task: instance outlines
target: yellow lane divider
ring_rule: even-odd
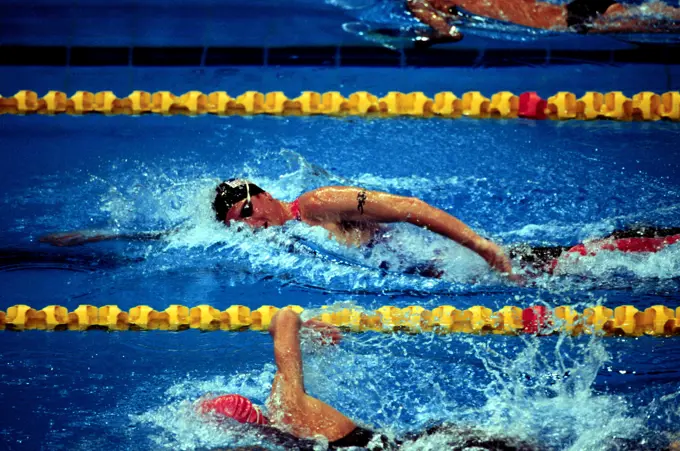
[[[367,311],[357,308],[320,307],[317,318],[352,332],[376,331],[381,332],[403,331],[410,333],[434,332],[439,333],[486,333],[507,335],[526,334],[546,335],[553,333],[614,335],[619,336],[639,336],[643,335],[664,336],[680,335],[680,306],[675,311],[659,304],[641,311],[629,304],[612,309],[602,306],[594,306],[579,312],[566,305],[550,309],[543,306],[520,307],[506,306],[495,312],[483,306],[476,306],[463,310],[445,305],[428,310],[416,305],[403,308],[384,306],[374,311]],[[115,305],[102,306],[82,305],[70,312],[63,306],[51,305],[39,310],[23,305],[8,307],[7,312],[0,311],[0,329],[19,330],[81,330],[99,329],[113,331],[138,330],[159,330],[176,331],[188,329],[215,331],[266,330],[278,308],[266,305],[253,310],[241,305],[234,305],[222,311],[208,305],[193,306],[172,305],[160,312],[146,305],[136,306],[125,312]],[[304,311],[301,306],[286,306],[298,312]]]
[[[489,99],[477,91],[467,92],[460,97],[451,92],[439,92],[431,98],[420,92],[403,93],[391,92],[381,98],[364,91],[352,93],[346,98],[338,92],[320,92],[306,91],[296,98],[287,98],[283,92],[262,93],[250,90],[234,98],[223,91],[208,93],[192,91],[179,95],[166,91],[153,92],[134,91],[126,97],[119,98],[111,91],[94,92],[78,91],[69,98],[65,92],[51,91],[41,98],[33,91],[23,90],[10,97],[0,97],[0,114],[66,114],[79,115],[93,113],[109,115],[140,115],[145,114],[180,115],[312,115],[389,117],[398,116],[458,118],[462,116],[478,118],[493,118],[572,119],[591,120],[598,119],[655,121],[662,119],[680,121],[680,92],[675,91],[663,93],[641,92],[629,98],[619,91],[605,93],[587,92],[579,98],[572,92],[559,92],[545,100],[533,92],[517,94],[507,91],[495,93]]]

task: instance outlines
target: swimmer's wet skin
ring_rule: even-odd
[[[230,179],[217,186],[213,206],[217,220],[228,225],[232,222],[243,222],[254,228],[279,226],[294,220],[325,228],[331,237],[348,246],[360,246],[369,245],[380,231],[383,224],[401,222],[408,223],[424,228],[448,238],[468,248],[478,254],[494,269],[512,278],[512,267],[509,259],[499,246],[483,238],[455,217],[416,198],[400,196],[378,191],[370,191],[362,188],[336,186],[320,188],[303,194],[291,203],[277,200],[261,188],[245,179]]]

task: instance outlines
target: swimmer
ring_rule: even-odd
[[[601,252],[617,251],[627,253],[654,253],[676,243],[680,242],[680,228],[669,228],[640,227],[624,230],[620,230],[613,232],[608,236],[604,238],[588,240],[573,246],[556,246],[534,247],[526,245],[518,245],[510,246],[509,255],[513,258],[519,259],[521,266],[530,273],[538,274],[543,273],[552,274],[559,271],[559,268],[578,258],[596,255]]]
[[[680,20],[680,9],[668,5],[660,1],[653,1],[640,5],[625,6],[612,0],[574,0],[569,3],[561,4],[529,0],[408,0],[406,4],[409,11],[416,19],[432,28],[435,32],[432,38],[432,43],[460,41],[464,36],[456,26],[456,22],[467,15],[480,16],[533,28],[581,33],[648,33],[678,31],[677,21]]]
[[[480,236],[457,218],[416,198],[400,196],[356,187],[345,187],[337,186],[320,188],[303,194],[291,203],[275,199],[266,191],[249,181],[242,179],[231,179],[218,185],[212,205],[216,220],[228,226],[232,223],[244,223],[255,229],[282,225],[290,221],[300,221],[311,226],[319,226],[327,230],[330,237],[348,246],[372,246],[379,240],[383,224],[401,222],[409,223],[424,228],[448,238],[473,251],[483,258],[490,267],[513,280],[512,267],[509,259],[498,245]],[[61,246],[70,246],[113,239],[159,239],[163,234],[156,233],[119,235],[93,232],[65,232],[42,237],[39,241]],[[442,273],[435,271],[413,272],[436,277]]]
[[[324,187],[304,193],[292,202],[284,202],[273,198],[270,194],[251,182],[241,179],[231,179],[217,186],[213,206],[217,220],[228,225],[232,222],[243,222],[254,228],[279,226],[289,221],[300,221],[312,226],[320,226],[327,230],[330,237],[347,246],[372,246],[382,230],[381,224],[403,222],[428,229],[452,240],[478,254],[494,269],[503,274],[512,277],[512,267],[508,258],[499,246],[477,234],[457,218],[418,199],[354,187]]]
[[[217,220],[228,226],[232,223],[244,223],[254,228],[277,226],[295,220],[325,228],[331,237],[349,246],[373,246],[380,238],[383,223],[407,222],[430,230],[453,240],[477,253],[493,268],[506,275],[512,280],[521,281],[521,276],[513,274],[510,260],[499,246],[481,237],[456,218],[418,199],[352,187],[325,187],[305,193],[292,202],[278,201],[258,186],[246,180],[232,179],[218,185],[212,206]],[[588,240],[573,246],[548,246],[534,247],[524,244],[508,245],[508,252],[529,275],[559,272],[558,268],[581,256],[591,256],[603,251],[646,253],[656,252],[680,240],[680,228],[642,228],[616,231],[604,238]],[[65,232],[48,235],[39,240],[58,246],[72,246],[113,239],[138,240],[154,240],[175,232],[175,230],[165,232],[146,232],[127,234],[114,234],[92,231]],[[405,268],[404,273],[437,278],[444,274],[433,262]],[[380,269],[389,269],[381,264]]]
[[[420,449],[437,449],[455,451],[472,450],[537,451],[548,448],[515,438],[489,434],[477,428],[442,423],[419,433],[409,433],[397,439],[359,425],[354,421],[328,404],[308,394],[305,389],[302,356],[300,344],[301,328],[308,328],[316,331],[317,340],[322,344],[338,345],[343,337],[335,326],[313,319],[302,323],[298,314],[284,307],[275,314],[269,326],[269,332],[273,339],[275,364],[277,368],[267,405],[268,416],[248,399],[238,394],[228,394],[215,397],[203,396],[195,404],[196,412],[207,421],[212,421],[224,427],[236,426],[236,422],[241,423],[271,444],[287,449],[309,451],[328,448],[333,450],[343,448],[377,450]],[[641,437],[637,439],[612,439],[610,449],[632,451],[675,450],[679,443],[668,444],[664,437]],[[417,441],[430,436],[426,444]],[[260,446],[242,449],[262,449]]]
[[[211,398],[202,397],[196,404],[196,412],[220,423],[228,418],[250,425],[269,441],[286,449],[310,450],[319,449],[319,440],[327,442],[330,449],[353,447],[372,450],[395,450],[408,443],[426,436],[441,435],[441,442],[451,442],[442,449],[460,450],[467,449],[492,450],[537,450],[530,444],[508,438],[487,435],[480,431],[448,425],[435,426],[420,434],[409,434],[401,440],[391,439],[385,435],[360,426],[333,407],[307,394],[305,390],[300,337],[300,327],[308,327],[320,332],[323,342],[329,344],[338,344],[342,338],[338,328],[317,320],[312,320],[302,323],[297,313],[289,309],[283,309],[278,311],[272,319],[269,330],[274,342],[274,357],[277,368],[268,403],[268,416],[264,415],[261,409],[242,396],[232,394]]]

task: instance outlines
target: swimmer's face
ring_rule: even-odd
[[[285,222],[281,218],[279,202],[272,198],[270,194],[265,192],[251,197],[252,209],[243,206],[248,202],[245,199],[234,204],[225,217],[225,223],[228,225],[231,221],[245,223],[254,228],[265,228],[275,225],[281,225]]]

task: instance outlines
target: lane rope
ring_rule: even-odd
[[[630,305],[619,306],[613,309],[603,306],[592,306],[579,312],[568,306],[561,306],[551,309],[541,305],[528,307],[506,306],[496,311],[479,305],[462,310],[445,304],[430,310],[417,306],[399,307],[383,306],[374,311],[358,308],[341,308],[330,306],[315,308],[316,318],[339,327],[349,332],[390,332],[401,331],[414,334],[431,332],[444,334],[455,333],[514,335],[523,334],[549,335],[555,333],[564,333],[573,335],[590,334],[636,337],[646,335],[669,337],[680,335],[680,306],[675,311],[663,305],[655,305],[642,311]],[[25,305],[15,305],[0,313],[0,330],[66,330],[79,331],[100,329],[109,331],[146,330],[179,331],[189,329],[198,329],[204,331],[218,331],[267,330],[272,318],[279,308],[265,304],[254,311],[242,305],[233,305],[222,311],[208,305],[188,306],[172,305],[161,311],[142,304],[125,311],[114,305],[101,306],[79,305],[73,312],[62,306],[51,305],[38,310]],[[302,313],[304,308],[293,305],[284,307]]]
[[[134,91],[126,97],[118,97],[111,91],[92,92],[78,91],[69,98],[65,92],[51,91],[39,98],[35,91],[23,90],[10,97],[0,97],[0,114],[60,114],[79,115],[96,113],[107,115],[141,115],[148,114],[171,115],[291,115],[295,116],[326,115],[333,116],[404,117],[479,118],[516,118],[570,120],[586,120],[605,119],[625,121],[635,120],[648,121],[667,120],[680,121],[680,92],[676,91],[661,93],[641,92],[629,98],[619,91],[605,93],[587,92],[578,99],[574,93],[562,91],[544,100],[534,92],[525,92],[518,95],[508,91],[497,92],[489,98],[477,91],[467,92],[460,97],[451,92],[439,92],[431,98],[420,92],[390,92],[382,98],[361,90],[344,97],[338,92],[320,92],[306,91],[296,98],[289,98],[281,91],[264,93],[250,90],[233,98],[224,91],[208,93],[192,91],[179,95],[166,91],[153,92]]]

